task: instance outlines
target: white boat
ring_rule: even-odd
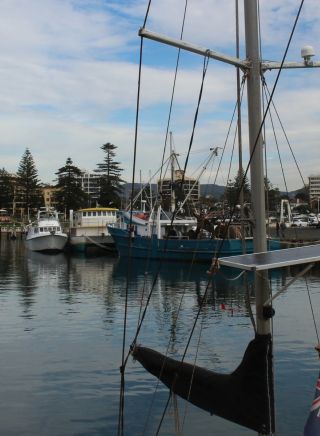
[[[98,248],[110,251],[111,250],[115,250],[113,239],[109,233],[107,226],[116,223],[118,209],[105,207],[96,207],[92,208],[86,208],[76,211],[70,210],[70,244],[73,249],[84,252],[89,248]]]
[[[61,251],[65,248],[68,238],[67,234],[63,233],[61,225],[58,217],[58,213],[54,208],[43,207],[38,210],[37,219],[36,221],[27,227],[26,242],[27,248],[33,251],[52,252],[57,252]]]

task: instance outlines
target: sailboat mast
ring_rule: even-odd
[[[239,181],[243,174],[242,141],[241,108],[241,95],[240,90],[241,86],[240,81],[240,68],[236,66],[237,90],[237,122],[238,144],[239,178]],[[246,245],[244,237],[245,233],[244,220],[244,184],[240,189],[239,195],[240,211],[241,226],[242,242],[242,252],[245,253],[246,251]],[[236,25],[236,55],[239,59],[240,55],[239,28],[239,0],[235,0],[235,9],[236,15],[235,19]]]
[[[248,103],[249,136],[250,152],[252,158],[250,167],[251,189],[252,208],[254,220],[253,233],[255,252],[263,252],[267,251],[266,231],[265,208],[264,172],[263,157],[263,141],[261,131],[262,118],[261,113],[261,57],[260,53],[257,0],[244,0],[245,27],[246,49],[246,57],[251,63],[251,67],[249,71],[247,83]],[[255,281],[256,297],[256,302],[257,332],[260,334],[268,334],[271,330],[271,326],[270,319],[265,319],[262,312],[264,303],[268,298],[268,294],[267,277],[256,273]]]
[[[173,151],[172,138],[172,132],[170,132],[170,149],[171,169],[171,198],[170,196],[171,202],[171,212],[173,213],[175,210],[175,201],[176,203],[175,194],[175,165],[174,158],[175,160],[175,155]]]

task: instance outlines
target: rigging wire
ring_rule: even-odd
[[[278,142],[271,110],[269,110],[269,116],[271,124],[275,142],[279,161],[281,169],[283,181],[284,183],[287,196],[289,199],[289,190],[287,184],[286,178],[280,151]],[[306,187],[299,167],[293,152],[292,148],[289,146],[289,147],[294,159],[300,175],[301,176],[303,185]],[[285,132],[278,113],[276,110],[276,112],[278,119],[278,120],[281,124],[281,126],[287,140],[288,142],[288,138]],[[263,88],[266,94],[266,90],[267,92],[265,80],[263,80]],[[297,238],[298,230],[299,229],[295,228],[296,239]],[[291,206],[289,201],[288,206],[291,210]],[[273,102],[272,106],[275,110],[275,106]]]
[[[304,2],[304,0],[301,0],[301,2],[291,31],[287,45],[285,49],[275,81],[264,113],[252,149],[246,169],[243,176],[242,181],[238,190],[237,194],[237,198],[239,198],[241,190],[242,190],[245,184],[246,178],[248,174],[253,157],[258,144],[259,139],[262,132],[263,127],[265,123],[266,117],[269,111],[270,106],[272,102],[273,98],[283,67],[293,36],[295,30],[299,19]],[[221,249],[223,243],[226,238],[227,232],[229,228],[231,219],[227,224],[223,239],[222,240],[218,249],[218,254]],[[235,204],[230,217],[234,216],[236,208],[236,204]],[[218,262],[216,258],[215,263]]]
[[[252,158],[255,151],[262,128],[265,122],[266,114],[268,112],[282,69],[284,61],[286,57],[287,53],[301,10],[304,0],[302,0],[289,40],[287,47],[285,51],[277,77],[269,100],[266,111],[264,114],[262,122],[256,138],[250,158],[248,166],[243,178],[241,189],[242,189],[244,184],[246,175],[247,175]],[[188,347],[189,347],[191,338],[193,334],[196,323],[199,317],[199,310],[198,312],[192,328],[191,333],[183,354],[182,361],[184,360]],[[124,402],[122,401],[120,408],[122,416],[119,420],[119,429],[123,435],[123,418]],[[122,373],[121,389],[124,394],[124,369],[125,364],[124,357],[124,353],[123,351],[122,362],[122,368],[121,375]],[[191,150],[195,125],[197,118],[200,101],[199,99],[196,115],[194,122],[193,130],[191,140],[189,146],[189,151]],[[207,68],[209,59],[205,58],[204,66],[203,81]],[[199,309],[200,311],[201,309],[208,291],[208,284],[203,297]],[[189,157],[189,152],[184,166],[185,170],[186,169]],[[139,70],[139,90],[140,88],[140,81],[141,67]],[[142,324],[143,318],[140,325],[138,330],[140,330]],[[140,53],[142,49],[142,40],[141,43],[140,49]],[[150,301],[151,296],[149,293],[148,300]],[[125,320],[124,325],[126,325],[126,313],[125,316]],[[137,135],[137,121],[136,123],[136,133]],[[142,56],[140,54],[140,61],[142,60]],[[123,344],[125,345],[125,334]],[[135,136],[135,147],[136,145],[136,135]],[[150,0],[148,7],[149,8],[151,2]],[[201,96],[202,92],[203,87],[201,87]],[[161,424],[163,420],[162,417]],[[164,411],[165,412],[167,405]],[[138,119],[138,115],[136,119]],[[135,151],[136,153],[136,146]],[[126,305],[127,307],[127,300]],[[171,397],[171,390],[170,395]]]
[[[200,90],[198,98],[198,101],[194,118],[191,136],[188,149],[187,156],[185,160],[184,168],[182,178],[182,184],[184,183],[185,175],[190,155],[191,150],[193,143],[194,135],[197,122],[202,95],[203,91],[204,83],[207,71],[210,58],[209,57],[207,53],[204,58],[203,66],[202,79]]]
[[[293,158],[299,174],[302,181],[304,187],[308,186],[307,185],[302,174],[302,172],[299,165],[291,145],[284,127],[276,107],[273,101],[272,100],[272,105],[275,112],[280,125],[286,140],[287,144],[289,148]],[[270,94],[266,81],[264,79],[265,87],[266,90],[268,94],[269,96]]]
[[[269,234],[270,230],[269,221],[269,215],[270,207],[268,185],[268,170],[267,149],[266,132],[266,128],[265,123],[263,127],[264,149],[264,157],[265,175],[265,179],[264,188],[266,200],[266,210],[268,219],[267,224],[267,233]],[[263,59],[262,42],[262,33],[261,29],[260,10],[260,0],[258,0],[258,18],[259,16],[258,23],[259,47],[261,59],[262,57]],[[261,90],[261,96],[263,114],[265,111],[265,100],[268,100],[264,98],[264,97],[263,86]],[[262,75],[262,80],[264,81],[265,79]]]
[[[149,0],[145,16],[143,24],[143,28],[145,28],[149,13],[151,5],[151,1],[153,0]]]
[[[151,287],[142,316],[133,341],[131,345],[130,350],[126,358],[125,363],[126,364],[130,354],[134,347],[137,341],[148,306],[155,286],[156,280],[160,270],[163,257],[161,259],[158,270]],[[201,298],[198,311],[191,331],[189,334],[188,339],[181,362],[181,364],[184,360],[192,338],[199,317],[203,306],[207,298],[208,291],[210,283],[210,280],[208,280],[203,297]],[[166,412],[171,400],[172,396],[172,390],[170,390],[168,398],[166,403],[164,407],[163,413],[160,419],[156,434],[158,435],[162,425]],[[232,119],[229,126],[228,131],[228,136],[229,136],[231,129],[237,106],[236,104],[233,112]],[[243,77],[242,86],[243,86],[241,96],[242,97],[243,95],[245,80]],[[175,216],[175,212],[172,217],[171,226]],[[201,99],[199,100],[197,109],[199,109]],[[225,150],[227,143],[227,138],[223,149]],[[202,96],[202,92],[203,87],[201,86],[200,92]],[[202,80],[202,85],[205,77],[204,74]],[[221,159],[220,158],[219,168],[221,163]],[[194,257],[191,264],[193,265]],[[197,120],[197,116],[195,116],[195,120]],[[194,126],[195,129],[196,122],[195,121]],[[190,142],[192,146],[192,141],[190,141]],[[181,301],[182,304],[183,295]],[[197,110],[196,113],[199,111]]]
[[[131,263],[131,256],[129,256],[125,302],[125,309],[123,327],[123,333],[122,354],[120,371],[121,375],[120,390],[119,412],[118,423],[118,436],[122,436],[124,427],[124,403],[125,381],[124,375],[129,353],[125,358],[126,330],[127,320],[129,280],[129,274]],[[142,63],[143,43],[143,37],[141,37],[140,44],[139,75],[138,73],[138,87],[136,111],[135,136],[134,147],[134,156],[133,165],[132,184],[131,199],[133,199],[136,161],[137,140],[140,100],[141,78]],[[139,314],[139,318],[141,317],[137,330],[136,336],[134,340],[134,344],[136,342],[146,311],[147,306],[150,300],[152,291],[154,287],[156,279],[155,280],[152,289],[148,296],[145,309],[142,314]],[[170,107],[170,112],[167,129],[166,140],[168,135],[170,121],[175,85],[179,62],[180,53],[180,49],[179,49],[172,95]],[[146,14],[143,25],[145,27],[151,4],[151,0],[149,0]],[[131,201],[130,216],[129,226],[132,226],[133,205],[133,201]],[[182,40],[183,31],[185,20],[187,5],[187,0],[186,0],[181,35]],[[129,238],[129,253],[130,255],[131,242],[131,238]],[[164,164],[164,155],[162,161]]]
[[[275,82],[265,111],[263,115],[262,121],[257,133],[256,139],[254,143],[248,164],[242,180],[241,185],[238,191],[238,195],[240,194],[240,190],[244,188],[245,179],[248,173],[253,156],[255,152],[262,129],[265,123],[266,116],[269,110],[283,67],[284,62],[286,58],[297,23],[300,15],[304,0],[301,0],[301,2],[290,36],[285,50]],[[195,330],[195,326],[197,322],[208,291],[209,281],[202,299],[193,324],[181,361],[181,364],[184,360],[190,344],[191,338]],[[161,418],[161,424],[162,422],[168,406],[172,391],[170,389],[169,397],[167,402],[165,406],[163,414]],[[226,237],[226,231],[219,248],[222,249],[222,244]],[[232,212],[232,217],[235,212],[235,205]],[[227,225],[229,228],[230,221]],[[216,267],[216,261],[215,264]]]
[[[131,263],[131,258],[130,254],[131,248],[131,238],[129,238],[129,259],[127,269],[125,296],[125,301],[123,325],[123,335],[121,359],[120,375],[121,373],[120,386],[119,413],[118,418],[118,436],[122,436],[124,428],[124,411],[125,389],[125,359],[126,337],[128,306],[129,282]],[[136,107],[135,132],[134,135],[134,148],[133,159],[132,176],[131,199],[133,199],[134,193],[135,176],[136,168],[137,146],[139,115],[140,99],[141,81],[142,65],[143,43],[143,38],[140,38],[139,70],[138,75],[138,85]],[[132,224],[133,205],[131,200],[130,217],[130,228]]]
[[[305,277],[306,286],[311,310],[313,321],[314,326],[317,339],[318,345],[320,341],[319,338],[318,330],[315,317],[313,306],[310,293],[307,277]]]
[[[153,404],[155,400],[155,395],[157,390],[160,383],[160,379],[157,379],[157,383],[154,391],[150,406],[148,410],[147,416],[142,436],[146,434],[147,425],[151,415],[151,410],[153,406]],[[173,322],[176,324],[179,318],[182,307],[182,305],[186,292],[186,288],[184,287],[182,292],[176,313],[175,318]],[[173,336],[174,334],[175,333],[171,332],[170,336],[165,353],[163,355],[167,356],[169,352],[169,348],[173,340]],[[193,265],[193,261],[191,261],[189,269],[186,278],[187,282],[190,278],[190,277],[192,270]],[[160,371],[160,375],[161,375],[164,368],[163,366]]]
[[[231,158],[230,158],[228,170],[227,175],[227,186],[225,192],[225,197],[226,197],[228,186],[229,184],[231,171],[233,159],[235,147],[235,145],[237,134],[237,126],[236,126],[234,134],[233,144],[232,145]],[[240,172],[239,175],[240,177]],[[243,193],[243,190],[242,191]]]
[[[138,324],[137,330],[134,339],[131,344],[131,346],[126,358],[123,358],[122,367],[124,369],[128,360],[130,353],[134,346],[136,342],[142,326],[143,321],[145,317],[147,308],[149,304],[153,290],[155,286],[156,281],[161,268],[162,261],[160,261],[157,273],[153,281],[153,283],[147,299],[145,307],[143,311],[139,316],[141,316],[140,322]],[[162,168],[163,168],[165,152],[169,130],[172,109],[176,83],[177,76],[180,57],[181,49],[179,49],[177,59],[173,86],[168,119],[166,133],[164,150],[162,160],[161,170],[160,175],[160,180],[162,180]],[[182,26],[180,38],[182,40],[184,28],[187,8],[188,4],[188,0],[186,0],[185,5]],[[151,3],[151,0],[149,0],[147,12],[144,23],[144,27],[145,26]],[[139,90],[140,88],[140,82],[141,74],[139,71]],[[140,63],[142,60],[142,53],[140,50]],[[173,213],[172,221],[173,223],[174,215]],[[137,105],[137,113],[139,109]],[[131,216],[132,218],[132,208],[131,210]],[[142,49],[142,42],[141,44],[141,51]],[[137,129],[137,123],[136,125],[136,131]],[[131,224],[131,219],[130,220],[130,226]],[[131,208],[133,206],[131,203]]]
[[[182,423],[182,431],[184,427],[187,414],[187,410],[189,405],[189,401],[191,394],[192,387],[193,383],[195,370],[198,356],[202,334],[204,326],[204,318],[202,318],[202,320],[200,324],[200,329],[197,342],[195,355],[193,365],[193,369],[187,398],[187,401],[185,405]],[[207,299],[206,297],[206,301],[207,303]]]
[[[259,138],[261,134],[263,126],[264,126],[266,117],[273,99],[274,94],[279,80],[288,51],[297,25],[297,23],[305,0],[301,0],[301,2],[294,22],[285,51],[282,58],[279,70],[277,74],[275,82],[273,86],[272,91],[269,98],[266,109],[264,112],[261,124],[258,130],[257,135],[252,151],[247,167],[245,174],[245,177],[249,170],[251,162],[257,146]],[[243,185],[244,183],[244,177],[243,179]]]
[[[231,130],[232,125],[234,121],[235,116],[237,109],[238,101],[237,101],[234,106],[234,107],[231,118],[228,128],[226,137],[221,155],[221,156],[214,181],[214,184],[216,184],[217,179],[222,163],[224,155],[226,150],[227,144]],[[246,75],[244,75],[242,79],[240,94],[241,95],[240,100],[240,104],[241,104],[244,91],[244,88],[246,79]]]
[[[176,64],[173,83],[170,103],[166,130],[164,145],[162,159],[162,163],[164,159],[166,151],[168,138],[170,127],[172,110],[173,106],[173,101],[175,93],[176,84],[178,72],[180,61],[181,50],[179,47],[178,51]],[[188,0],[185,0],[185,4],[180,35],[180,40],[182,40],[183,36],[186,16],[188,4]],[[161,182],[162,178],[161,173],[160,176],[160,190],[162,190],[162,186]]]
[[[280,164],[282,176],[285,187],[285,189],[288,196],[289,192],[285,175],[284,168],[280,152],[279,145],[276,133],[273,119],[271,111],[269,109],[269,116],[275,142],[278,156]]]

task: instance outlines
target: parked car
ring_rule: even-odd
[[[311,220],[313,221],[309,222],[309,226],[315,228],[320,228],[320,221],[318,219],[314,219],[316,220]]]
[[[309,223],[307,218],[294,218],[292,222],[291,227],[307,227]]]

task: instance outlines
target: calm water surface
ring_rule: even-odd
[[[119,387],[124,306],[126,293],[128,262],[110,257],[84,257],[31,253],[25,249],[23,241],[0,241],[0,337],[1,355],[0,374],[1,380],[0,435],[117,435]],[[319,362],[313,348],[317,341],[308,298],[305,279],[299,279],[287,292],[275,301],[274,335],[277,423],[277,435],[301,435],[314,393],[314,388],[319,369]],[[188,356],[190,362],[194,357],[201,327],[198,364],[217,371],[230,372],[239,364],[248,341],[253,338],[253,331],[246,306],[243,277],[237,280],[230,280],[235,274],[225,273],[209,283],[209,297],[202,314]],[[208,284],[207,265],[192,267],[176,263],[161,266],[138,342],[165,353],[170,336],[169,355],[181,357],[200,300]],[[167,398],[167,390],[143,369],[140,364],[129,359],[126,374],[125,435],[154,435]],[[127,341],[129,346],[136,330],[141,301],[149,291],[159,268],[159,264],[134,261],[130,270]],[[179,406],[180,417],[185,416],[183,435],[249,435],[253,432],[204,412],[199,409],[181,402]],[[319,319],[320,292],[320,271],[314,271],[307,281],[316,318]],[[275,291],[298,270],[289,269],[272,274],[272,286]],[[174,435],[173,409],[169,408],[160,435]],[[176,323],[177,314],[183,293],[182,307]],[[249,279],[249,291],[252,295],[252,286]]]

